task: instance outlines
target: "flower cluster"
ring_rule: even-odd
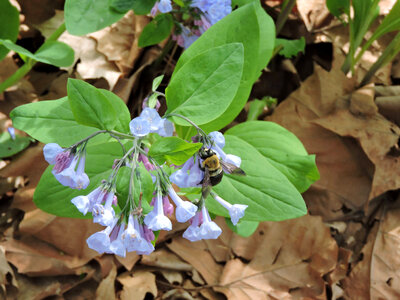
[[[203,239],[217,239],[223,230],[212,220],[206,207],[206,199],[202,196],[200,200],[188,201],[180,198],[172,186],[172,182],[181,187],[200,187],[204,177],[204,165],[200,153],[196,153],[185,162],[183,166],[169,176],[164,172],[164,165],[160,166],[148,153],[147,149],[142,142],[149,133],[157,133],[161,136],[171,136],[173,132],[173,124],[165,118],[161,118],[156,109],[145,107],[139,117],[134,118],[130,123],[131,135],[120,134],[120,138],[127,138],[131,140],[133,145],[120,159],[115,160],[110,176],[104,180],[88,194],[74,197],[71,202],[83,216],[89,213],[93,216],[93,222],[105,226],[104,230],[95,233],[87,239],[87,243],[90,248],[100,253],[112,253],[124,257],[126,252],[135,251],[139,254],[148,254],[154,251],[155,233],[161,230],[170,231],[172,227],[171,217],[175,212],[175,219],[180,223],[189,222],[190,224],[182,236],[191,241],[197,241]],[[68,148],[64,148],[54,143],[46,144],[43,150],[46,161],[54,166],[52,172],[57,180],[63,185],[76,189],[85,189],[89,184],[89,179],[85,171],[86,146],[90,138],[101,133],[109,133],[113,137],[118,139],[118,132],[111,132],[104,130],[93,134],[87,138]],[[241,162],[239,157],[225,153],[222,149],[225,145],[225,138],[220,132],[213,132],[208,135],[199,131],[198,140],[202,141],[203,146],[214,151],[219,158],[239,167]],[[212,192],[211,194],[229,213],[232,223],[236,225],[248,206],[239,204],[231,204]],[[144,209],[142,195],[143,189],[140,172],[144,172],[141,163],[153,179],[152,188],[154,192],[149,208]],[[123,165],[130,170],[129,193],[126,199],[119,199],[121,194],[118,190],[118,173]]]
[[[181,12],[182,15],[185,15],[183,23],[178,17],[179,24],[173,37],[177,44],[186,49],[200,36],[213,25],[232,12],[231,4],[231,0],[192,0],[188,6],[182,7],[178,5],[176,11]],[[162,13],[168,13],[173,10],[173,6],[170,0],[161,0],[156,2],[150,13],[155,16],[158,11]]]
[[[75,147],[65,149],[55,143],[50,143],[45,145],[43,149],[45,159],[49,164],[54,165],[52,172],[55,177],[62,185],[67,186],[73,189],[86,189],[90,182],[87,174],[84,172],[86,155],[85,148],[86,145],[83,145],[79,150]]]
[[[134,118],[129,124],[132,135],[136,137],[143,137],[151,133],[157,133],[161,136],[172,136],[174,128],[172,123],[166,119],[160,117],[156,109],[147,107],[144,108],[139,117]]]

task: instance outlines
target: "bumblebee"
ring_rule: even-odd
[[[199,156],[203,161],[200,166],[201,170],[204,171],[204,177],[200,184],[202,184],[202,195],[204,199],[208,196],[212,186],[214,186],[221,182],[224,172],[230,174],[240,175],[242,176],[246,175],[243,170],[230,163],[225,162],[219,159],[215,152],[213,150],[206,148],[201,148],[199,152]]]

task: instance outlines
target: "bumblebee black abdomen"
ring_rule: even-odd
[[[223,177],[223,173],[222,169],[217,169],[217,170],[210,172],[210,181],[212,186],[214,186],[221,182],[221,181]]]

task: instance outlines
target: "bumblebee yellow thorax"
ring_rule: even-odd
[[[211,171],[215,170],[220,168],[220,165],[218,157],[215,155],[213,155],[207,158],[203,161],[203,167],[206,167]]]

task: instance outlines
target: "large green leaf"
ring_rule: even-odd
[[[71,110],[67,96],[58,100],[43,101],[22,105],[15,108],[10,114],[10,116],[13,121],[13,126],[18,129],[27,132],[29,135],[43,143],[49,143],[53,142],[58,144],[63,147],[67,147],[97,131],[98,129],[91,127],[81,125],[77,123]]]
[[[47,41],[37,50],[35,54],[20,46],[15,44],[9,40],[0,40],[0,44],[1,44],[8,49],[18,53],[23,56],[28,57],[34,60],[45,63],[60,67],[65,67],[69,66],[73,63],[74,59],[74,52],[72,48],[66,44],[61,42],[55,41]]]
[[[83,125],[95,127],[100,129],[113,130],[117,124],[117,114],[110,100],[97,88],[81,80],[69,78],[67,83],[68,97],[71,109],[77,122]]]
[[[333,15],[340,19],[343,14],[349,14],[350,10],[350,0],[327,0],[326,3],[327,7],[331,13]]]
[[[59,183],[51,172],[53,166],[49,166],[43,174],[35,191],[33,200],[37,207],[48,213],[63,217],[82,218],[91,218],[90,214],[83,216],[71,202],[71,199],[79,195],[86,195],[100,184],[103,179],[107,179],[111,171],[115,159],[122,157],[122,153],[121,146],[115,142],[87,146],[86,164],[85,171],[88,175],[90,179],[90,185],[84,190],[75,190],[64,186]]]
[[[121,98],[120,99],[117,95],[110,91],[102,89],[98,90],[109,100],[115,111],[117,116],[116,121],[117,123],[115,127],[115,130],[120,131],[118,132],[128,133],[130,132],[129,125],[130,120],[131,122],[131,118],[129,110],[126,105]]]
[[[0,136],[0,158],[9,157],[21,151],[27,147],[30,144],[31,140],[30,138],[16,135],[15,139],[12,139],[9,133],[1,133]]]
[[[184,163],[196,152],[201,148],[202,144],[200,143],[189,143],[177,137],[166,137],[156,141],[150,148],[148,154],[160,164],[162,164],[166,161],[176,165],[180,165]]]
[[[166,114],[173,113],[183,115],[199,125],[207,123],[220,117],[229,106],[233,99],[239,86],[243,68],[243,46],[239,43],[232,43],[210,49],[196,56],[186,63],[172,78],[166,92],[166,96],[168,109]],[[186,126],[191,125],[179,118],[174,118],[174,123]]]
[[[315,163],[315,155],[309,155],[302,144],[295,135],[276,123],[263,121],[250,121],[235,126],[226,132],[227,135],[233,135],[237,137],[251,145],[277,169],[286,176],[293,185],[301,192],[306,191],[312,183],[319,179],[319,173]]]
[[[242,160],[241,168],[246,172],[246,176],[225,175],[220,183],[212,188],[215,192],[228,202],[244,204],[249,206],[246,210],[243,220],[254,221],[279,221],[299,217],[307,213],[306,207],[301,195],[284,174],[272,165],[267,158],[262,155],[258,150],[241,138],[229,134],[225,136],[227,142],[223,150],[227,153],[231,153],[240,156]],[[211,197],[207,198],[207,206],[212,213],[228,217],[228,212]]]
[[[136,16],[137,15],[145,15],[149,13],[156,2],[156,0],[112,0],[110,6],[118,12],[123,13],[127,12],[128,10],[133,9]]]
[[[144,47],[157,44],[165,39],[170,35],[173,25],[173,17],[169,14],[159,14],[149,23],[145,26],[139,38],[139,42],[138,43],[139,47]]]
[[[221,117],[201,126],[201,127],[207,131],[219,130],[232,121],[240,112],[244,106],[247,100],[254,82],[259,76],[261,69],[263,69],[271,57],[274,48],[275,34],[275,27],[271,18],[265,12],[257,1],[241,7],[215,24],[187,49],[183,53],[180,58],[175,69],[171,80],[173,80],[183,66],[196,56],[206,51],[211,48],[231,43],[242,43],[244,47],[244,64],[243,71],[239,87],[233,100]],[[180,134],[184,136],[185,132]]]
[[[0,39],[7,39],[13,42],[15,42],[18,36],[19,30],[19,13],[16,7],[10,4],[9,0],[0,0]],[[0,45],[0,61],[4,58],[9,51],[6,47]]]
[[[110,2],[109,0],[66,0],[64,8],[65,14],[65,21],[67,30],[70,34],[77,35],[83,35],[100,30],[116,22],[125,15],[124,14],[116,11],[109,6]]]

